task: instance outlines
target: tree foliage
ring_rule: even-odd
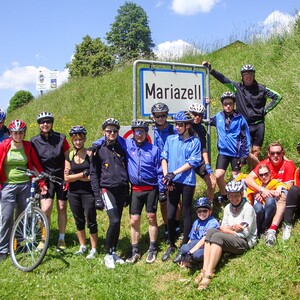
[[[11,112],[16,109],[23,106],[28,103],[32,100],[34,99],[34,97],[29,91],[21,90],[17,92],[16,92],[14,96],[11,99],[9,103],[9,106],[7,110],[9,112]]]
[[[82,43],[77,45],[76,46],[74,57],[71,63],[66,65],[70,71],[71,78],[77,77],[90,76],[92,77],[102,75],[112,69],[114,65],[114,59],[110,52],[108,47],[98,38],[93,39],[87,34],[83,39]]]
[[[118,9],[118,13],[113,24],[111,24],[111,31],[107,33],[106,38],[108,45],[110,45],[112,49],[112,53],[116,56],[119,61],[129,60],[135,58],[149,58],[154,56],[152,49],[154,47],[148,22],[148,17],[146,13],[141,7],[134,3],[130,2],[125,2],[125,4]]]

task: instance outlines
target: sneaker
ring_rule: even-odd
[[[275,245],[276,241],[276,231],[272,229],[268,229],[266,232],[265,237],[266,235],[265,242],[267,246],[271,246]]]
[[[64,240],[59,240],[57,246],[57,250],[60,251],[64,251],[66,249],[66,245]]]
[[[176,256],[173,260],[173,263],[178,263],[182,262],[183,256],[182,257],[182,252],[180,251],[179,250]]]
[[[149,248],[146,260],[146,263],[150,263],[149,264],[154,262],[156,259],[157,251],[155,250],[150,250]]]
[[[79,250],[74,253],[74,255],[84,255],[87,251],[87,250],[86,246],[80,245],[80,246]]]
[[[39,251],[42,251],[45,245],[46,244],[42,241],[40,241],[37,247],[38,252]]]
[[[136,263],[140,258],[140,254],[137,252],[133,253],[132,252],[132,256],[126,259],[126,263]]]
[[[162,261],[164,261],[164,262],[168,260],[170,258],[171,254],[175,252],[176,248],[176,247],[169,246],[167,250],[162,257]]]
[[[96,257],[97,252],[96,249],[91,249],[90,252],[86,257],[86,259],[95,259]]]
[[[115,268],[115,261],[114,263],[113,255],[110,254],[106,254],[104,258],[104,263],[107,268],[111,269]]]
[[[292,226],[287,224],[283,223],[283,237],[282,237],[284,241],[287,241],[291,236]]]
[[[117,264],[124,264],[125,262],[122,258],[117,255],[116,252],[113,252],[112,254],[114,262]]]

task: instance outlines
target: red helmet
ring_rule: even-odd
[[[12,132],[19,132],[26,131],[27,127],[24,121],[23,120],[15,119],[17,120],[13,120],[8,126],[9,131]]]

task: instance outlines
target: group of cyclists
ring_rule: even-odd
[[[93,143],[92,148],[85,147],[87,131],[82,125],[72,126],[69,132],[72,150],[64,134],[53,131],[54,117],[50,112],[41,112],[36,118],[41,133],[25,142],[26,124],[21,120],[14,120],[5,128],[5,111],[0,109],[0,179],[1,187],[0,210],[0,261],[8,256],[8,242],[15,210],[17,215],[24,209],[26,197],[29,192],[29,177],[15,169],[18,165],[41,172],[45,171],[65,180],[65,185],[48,182],[41,184],[41,207],[50,221],[55,195],[57,200],[59,234],[57,248],[60,252],[66,248],[65,233],[67,222],[67,199],[75,221],[79,245],[76,255],[85,255],[88,260],[97,256],[98,229],[96,209],[106,211],[109,221],[106,233],[104,265],[108,268],[115,268],[116,264],[134,263],[141,259],[141,217],[144,206],[148,222],[149,246],[146,257],[146,263],[152,263],[156,261],[158,231],[157,208],[159,204],[164,225],[165,239],[168,247],[161,260],[168,261],[174,252],[178,251],[173,261],[181,266],[188,266],[194,261],[203,263],[203,268],[195,280],[201,290],[207,288],[223,251],[242,253],[255,245],[256,236],[263,238],[268,246],[275,245],[277,229],[284,219],[283,237],[286,241],[291,234],[294,213],[299,206],[299,187],[300,175],[293,162],[285,158],[283,146],[276,141],[268,146],[268,158],[259,162],[259,154],[263,143],[265,128],[264,122],[266,114],[278,104],[282,97],[276,92],[256,82],[254,66],[245,64],[241,69],[241,82],[234,82],[212,68],[206,60],[203,65],[211,75],[231,89],[220,96],[222,110],[208,120],[209,124],[217,128],[217,153],[215,173],[209,160],[204,119],[206,110],[203,104],[196,102],[172,116],[174,124],[168,123],[169,107],[161,102],[154,104],[151,110],[154,129],[153,144],[148,141],[149,122],[142,120],[133,120],[131,125],[133,137],[126,140],[119,135],[120,125],[116,119],[108,118],[102,123],[103,137]],[[131,253],[125,260],[117,253],[123,209],[129,205],[130,219]],[[219,203],[230,202],[225,208],[221,225],[211,216],[215,199]],[[200,176],[207,186],[206,195],[193,201],[197,182],[196,174]],[[248,161],[254,169],[246,176],[240,176],[241,169]],[[182,247],[178,248],[177,243],[181,219],[183,227]],[[230,163],[233,180],[226,184],[225,175]],[[90,240],[90,253],[86,250],[86,226],[89,230]],[[216,185],[219,189],[219,196],[214,199]],[[193,222],[193,206],[198,218]],[[294,176],[298,173],[299,180],[294,183]],[[272,98],[271,104],[266,105],[267,98]]]

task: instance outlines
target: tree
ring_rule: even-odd
[[[67,66],[69,69],[71,78],[78,77],[89,76],[93,76],[91,77],[102,75],[112,69],[114,65],[114,57],[110,54],[109,49],[99,38],[92,39],[88,34],[83,39],[82,43],[77,45],[76,46],[74,57],[71,63],[67,64]]]
[[[134,3],[130,2],[125,2],[125,4],[118,9],[118,13],[113,24],[111,24],[111,31],[107,33],[106,38],[108,45],[110,45],[113,53],[119,61],[129,60],[135,58],[150,58],[155,56],[152,50],[154,46],[151,36],[151,31],[148,24],[148,18],[146,12],[141,7]]]
[[[9,112],[11,112],[16,109],[23,106],[28,103],[34,99],[34,97],[29,91],[21,90],[17,92],[16,92],[14,96],[11,99],[9,103],[9,106],[7,110]]]

